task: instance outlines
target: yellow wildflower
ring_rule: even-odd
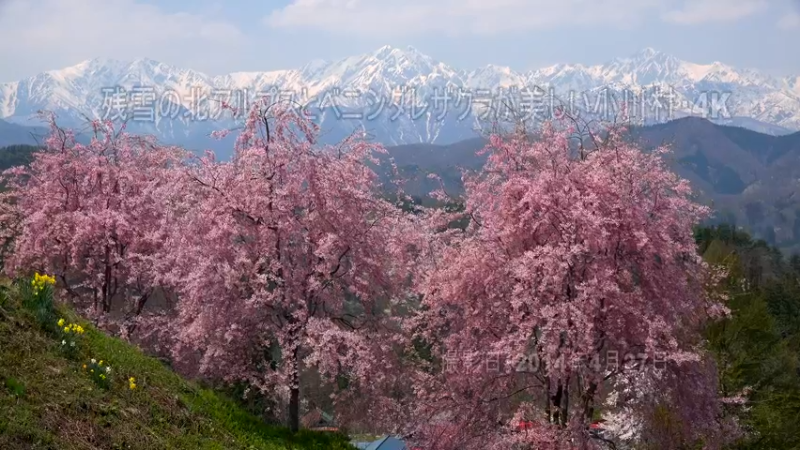
[[[54,285],[55,283],[55,277],[53,276],[43,275],[36,272],[32,281],[31,279],[31,284],[36,292],[42,291],[47,284]]]
[[[64,332],[68,332],[70,331],[70,327],[68,326],[64,327]]]
[[[61,318],[57,323],[57,324],[59,327],[63,327],[65,322],[63,318]]]

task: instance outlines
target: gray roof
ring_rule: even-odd
[[[370,443],[359,442],[353,444],[358,448],[364,450],[407,450],[405,443],[401,440],[390,436],[386,436]]]

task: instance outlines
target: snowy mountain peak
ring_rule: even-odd
[[[704,94],[725,95],[724,114],[789,130],[800,130],[800,77],[773,78],[754,70],[734,68],[719,62],[701,64],[685,61],[650,47],[603,64],[589,65],[561,63],[523,73],[506,66],[490,64],[471,70],[458,70],[425,54],[413,47],[398,47],[387,45],[369,52],[332,61],[314,60],[297,69],[241,72],[213,77],[188,68],[180,68],[147,58],[125,61],[98,58],[84,61],[66,68],[47,71],[23,80],[0,84],[0,118],[24,124],[38,110],[54,110],[61,117],[80,122],[84,116],[103,118],[104,91],[111,87],[152,86],[158,91],[172,90],[183,107],[189,109],[198,89],[205,93],[236,90],[253,95],[275,89],[304,97],[293,99],[311,105],[332,88],[364,93],[394,94],[398,88],[414,87],[417,95],[430,98],[438,87],[464,87],[474,90],[498,92],[499,88],[536,86],[554,90],[560,97],[567,93],[581,95],[609,87],[616,90],[641,89],[651,86],[666,87],[674,91],[672,97],[680,114],[695,114],[695,104],[703,105]],[[360,126],[381,128],[384,142],[390,144],[437,141],[468,137],[463,130],[471,131],[476,123],[467,120],[459,121],[428,112],[403,119],[340,121],[337,115],[323,119],[333,128]],[[155,122],[148,131],[160,136],[192,133],[211,126],[190,115]],[[351,99],[339,101],[352,105],[369,101]],[[384,104],[385,111],[391,110],[390,105]]]
[[[657,83],[672,83],[683,76],[681,69],[684,62],[675,57],[656,50],[651,47],[647,47],[627,57],[617,58],[611,62],[599,68],[595,67],[595,72],[598,72],[611,83],[646,85]]]
[[[91,76],[95,73],[120,73],[126,69],[130,64],[129,62],[106,58],[95,58],[80,62],[77,64],[60,69],[49,70],[45,72],[58,77],[82,77]]]
[[[313,74],[317,73],[325,68],[331,64],[329,61],[322,59],[314,59],[302,67],[299,71],[305,74]]]
[[[651,47],[646,47],[625,57],[620,57],[616,58],[611,62],[626,63],[631,63],[635,65],[645,65],[652,62],[667,63],[683,62],[681,60],[671,55],[653,48]]]
[[[437,63],[434,59],[411,46],[409,46],[404,49],[394,47],[386,45],[371,53],[371,57],[380,61],[395,64],[401,64],[405,63],[429,65],[434,65]]]
[[[159,70],[163,71],[176,70],[181,70],[155,60],[148,58],[138,58],[130,62],[130,68],[136,70],[136,69],[143,70]]]
[[[496,87],[497,88],[520,87],[526,84],[525,76],[516,72],[508,66],[502,66],[491,64],[487,65],[472,71],[464,72],[463,76],[466,86],[473,89],[484,89]]]
[[[787,77],[786,82],[790,90],[800,98],[800,75],[796,75],[798,76],[793,76]]]
[[[631,62],[644,63],[650,61],[667,61],[678,60],[673,56],[651,47],[646,47],[625,57],[616,58],[614,61],[625,62]]]
[[[651,58],[659,54],[660,52],[651,47],[646,47],[636,53],[636,56],[639,56],[647,58]]]
[[[512,73],[514,71],[508,66],[501,66],[493,64],[489,64],[485,66],[484,65],[484,70],[489,70],[496,71],[508,74]]]

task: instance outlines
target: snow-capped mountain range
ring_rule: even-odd
[[[315,60],[298,69],[257,72],[241,72],[215,76],[146,59],[131,61],[92,59],[64,69],[48,71],[20,81],[0,83],[0,118],[13,123],[31,125],[31,117],[39,110],[55,111],[64,126],[78,126],[88,118],[127,119],[129,129],[154,134],[169,142],[183,143],[208,135],[211,130],[232,127],[236,122],[218,106],[222,100],[239,107],[265,95],[308,110],[321,123],[324,134],[336,140],[356,129],[365,129],[376,139],[388,145],[423,142],[447,144],[474,136],[479,127],[492,122],[513,120],[511,112],[530,121],[549,117],[556,106],[595,117],[612,118],[625,102],[630,119],[645,123],[661,122],[688,115],[700,115],[717,122],[737,125],[776,135],[800,130],[800,76],[778,78],[754,70],[735,68],[722,63],[696,64],[648,48],[601,65],[559,64],[524,73],[494,64],[468,71],[452,67],[414,49],[385,46],[373,52],[334,61]]]

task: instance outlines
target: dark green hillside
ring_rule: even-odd
[[[304,431],[294,436],[284,428],[266,424],[223,395],[185,380],[159,362],[119,339],[110,337],[68,311],[51,310],[31,301],[24,308],[22,298],[33,298],[25,283],[19,286],[3,286],[0,299],[0,449],[41,449],[64,450],[105,449],[183,449],[254,450],[309,449],[330,450],[351,448],[344,436]],[[111,369],[106,379],[96,382],[83,366],[91,367],[91,358]],[[58,324],[60,317],[65,320],[63,327],[75,322],[83,328],[83,334],[65,336]],[[77,343],[76,347],[62,346],[62,340]],[[132,390],[130,377],[135,378]]]

